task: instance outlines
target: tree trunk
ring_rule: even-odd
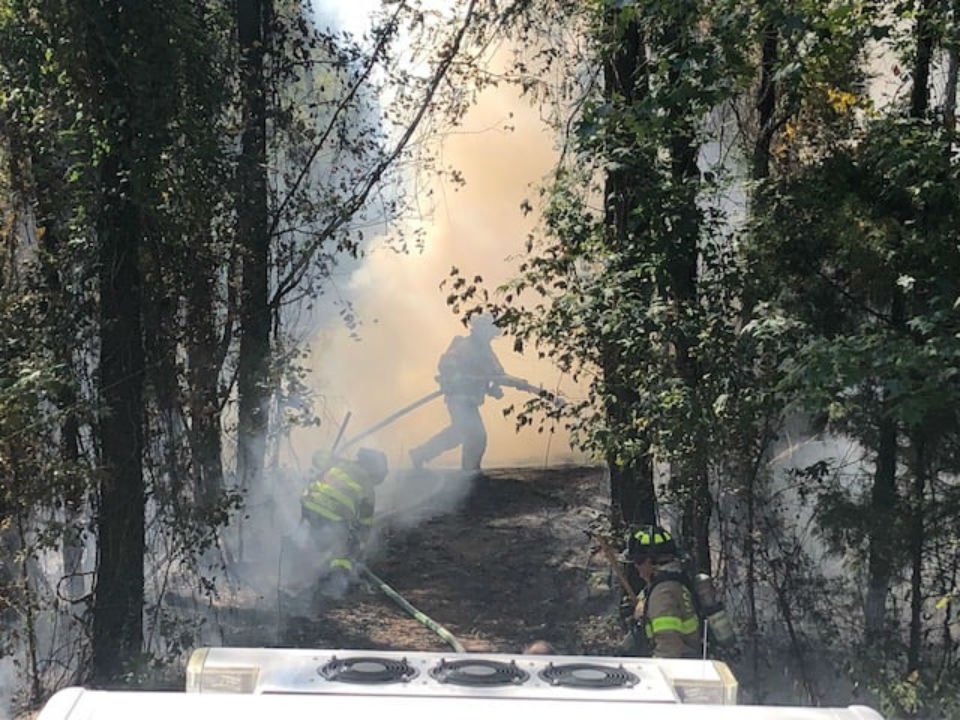
[[[881,408],[882,416],[878,424],[878,444],[875,477],[871,500],[871,516],[873,523],[870,534],[868,565],[869,576],[865,609],[865,637],[868,642],[875,642],[882,636],[887,595],[893,571],[894,554],[897,544],[892,522],[898,509],[896,479],[898,448],[898,425],[884,397]],[[927,113],[929,104],[929,78],[934,39],[934,30],[931,15],[935,0],[919,0],[915,29],[917,46],[913,71],[913,85],[911,89],[910,116],[918,120],[923,119]],[[904,330],[906,309],[898,287],[891,289],[890,321],[894,329]]]
[[[886,626],[885,617],[886,599],[893,569],[893,552],[896,546],[896,539],[892,530],[892,521],[895,516],[897,501],[896,475],[898,433],[895,420],[884,416],[879,422],[875,471],[870,504],[871,525],[868,555],[868,582],[865,609],[865,638],[869,645],[880,640]]]
[[[197,272],[191,277],[187,311],[188,328],[192,329],[187,339],[189,399],[189,411],[191,422],[189,433],[193,457],[192,476],[194,497],[200,512],[207,512],[216,504],[223,487],[220,404],[218,385],[220,369],[216,330],[214,324],[214,284],[210,263],[198,253],[192,253]]]
[[[753,150],[752,179],[758,181],[766,180],[770,174],[771,147],[775,129],[775,114],[778,96],[778,89],[775,75],[779,61],[779,27],[770,15],[770,0],[758,0],[757,8],[761,23],[760,72],[756,99],[757,135]],[[757,566],[757,537],[758,533],[757,514],[757,485],[761,464],[767,462],[770,435],[769,418],[765,418],[754,425],[760,432],[754,460],[746,469],[743,487],[746,494],[746,520],[744,532],[744,553],[746,557],[747,631],[750,647],[750,657],[752,681],[756,685],[759,681],[760,646],[757,592],[758,577]],[[750,288],[746,288],[743,301],[742,322],[747,322],[754,311],[755,300]],[[759,216],[763,210],[764,195],[761,190],[752,197],[753,211]]]
[[[907,671],[911,672],[919,669],[922,646],[923,614],[923,564],[925,532],[924,515],[926,507],[925,496],[927,484],[927,472],[926,441],[920,431],[914,438],[914,478],[911,501],[911,511],[909,537],[911,568],[911,604],[909,639],[907,663]]]
[[[99,172],[105,195],[97,230],[100,247],[100,400],[103,411],[100,423],[102,474],[99,490],[96,595],[93,619],[93,672],[95,681],[104,682],[118,677],[137,657],[142,647],[142,612],[144,599],[145,493],[142,463],[144,411],[142,389],[145,368],[141,328],[141,290],[139,260],[141,224],[138,209],[132,198],[128,180],[130,172],[118,155],[133,142],[126,129],[120,133],[127,145],[104,158]]]
[[[65,293],[60,272],[63,229],[56,210],[56,199],[64,190],[60,179],[64,169],[49,167],[43,154],[37,152],[30,160],[36,176],[35,194],[38,228],[42,228],[40,235],[40,266],[50,297],[51,330],[62,339],[51,348],[58,364],[68,376],[56,395],[56,404],[64,419],[61,424],[59,445],[60,457],[66,468],[63,486],[64,527],[61,549],[66,594],[72,601],[82,598],[85,588],[81,572],[84,547],[82,528],[85,493],[84,483],[79,476],[80,448],[80,429],[77,414],[74,364],[72,356],[73,344],[71,334],[76,331],[71,310],[73,299]]]
[[[264,68],[266,34],[270,13],[270,0],[238,0],[237,11],[242,83],[243,127],[239,165],[238,246],[242,257],[242,278],[240,320],[241,333],[237,377],[238,399],[238,439],[237,476],[242,490],[256,492],[259,488],[264,462],[270,389],[267,376],[270,353],[270,320],[268,290],[269,251],[266,155],[266,88]]]
[[[950,40],[950,44],[947,50],[947,68],[945,84],[945,96],[943,110],[943,117],[944,127],[951,136],[956,130],[957,95],[958,77],[960,69],[960,49],[957,37],[957,29],[954,33]],[[960,19],[956,16],[960,13],[954,12],[954,23]]]
[[[686,330],[698,314],[699,211],[697,201],[700,173],[698,165],[699,148],[693,127],[685,127],[690,122],[681,115],[685,110],[673,106],[668,112],[676,129],[669,141],[672,180],[678,197],[674,201],[674,241],[669,249],[665,280],[668,285],[665,294],[673,300],[676,317],[674,340],[676,373],[686,387],[693,406],[692,417],[701,418],[704,410],[697,407],[700,402],[700,366],[694,355],[695,341]],[[684,460],[674,479],[685,492],[684,531],[689,539],[692,534],[694,559],[697,570],[712,572],[709,542],[709,529],[713,503],[709,487],[706,439],[699,427],[695,431],[692,455]],[[689,53],[688,38],[696,18],[682,13],[664,33],[663,45],[679,57],[684,57]],[[682,80],[679,67],[674,62],[667,75],[671,86],[677,86]]]
[[[868,584],[865,608],[865,636],[868,643],[875,642],[882,637],[887,594],[890,586],[897,540],[893,533],[892,521],[897,511],[897,498],[896,475],[898,451],[898,425],[884,397],[881,409],[882,416],[878,424],[878,444],[875,476],[871,500],[871,527],[868,561]],[[910,114],[913,119],[921,120],[927,115],[929,103],[929,79],[934,40],[934,28],[931,16],[936,0],[918,0],[918,10],[915,27],[916,51],[911,92]],[[890,322],[894,329],[904,330],[906,312],[899,288],[893,287],[891,291]]]
[[[71,601],[77,601],[84,595],[85,587],[82,571],[82,562],[84,550],[84,542],[82,529],[84,504],[84,485],[78,476],[80,455],[79,448],[79,427],[74,408],[66,410],[66,418],[61,427],[61,457],[68,466],[69,478],[63,491],[64,497],[65,524],[62,542],[62,555],[66,594]],[[76,401],[73,393],[69,393],[70,402]]]
[[[926,116],[929,108],[929,87],[930,69],[935,38],[935,33],[933,12],[937,4],[937,0],[918,0],[918,9],[915,28],[917,44],[911,91],[910,113],[912,118],[921,119]]]
[[[150,447],[156,449],[152,454],[157,473],[163,476],[170,486],[170,499],[179,504],[187,470],[182,457],[181,447],[184,437],[178,356],[181,330],[179,320],[180,284],[171,277],[170,269],[182,267],[184,259],[180,253],[170,251],[169,244],[158,236],[143,244],[141,268],[144,297],[142,316],[145,355],[147,371],[146,378],[154,411],[150,414],[147,426],[147,436]]]
[[[613,525],[653,524],[657,517],[652,458],[648,450],[640,453],[640,457],[625,461],[619,453],[611,451],[607,458],[610,475],[611,505]],[[612,11],[606,21],[615,50],[606,56],[604,64],[604,94],[612,102],[622,102],[626,105],[639,101],[646,93],[645,52],[641,28],[637,22],[631,22],[623,29],[618,29],[618,16]],[[640,200],[633,188],[630,172],[625,169],[609,170],[605,182],[605,219],[611,247],[629,255],[631,241],[635,242],[629,226],[629,219]],[[636,393],[621,380],[622,370],[621,355],[615,347],[604,348],[604,379],[615,400],[607,409],[608,423],[629,433],[632,411],[638,401]]]
[[[759,578],[757,563],[758,559],[758,544],[757,539],[759,534],[757,486],[762,464],[766,464],[771,437],[769,425],[765,423],[760,433],[758,445],[755,451],[754,460],[746,471],[743,485],[745,492],[746,515],[744,534],[744,554],[746,558],[746,588],[748,617],[747,622],[747,633],[750,645],[750,659],[752,679],[755,685],[759,682],[760,640],[757,589]]]
[[[911,565],[911,613],[907,659],[907,672],[919,669],[922,642],[923,568],[925,491],[927,486],[927,468],[926,438],[921,434],[925,431],[922,427],[914,436],[914,478],[910,508],[910,524],[908,535]],[[929,86],[930,71],[937,31],[934,15],[938,0],[921,0],[916,22],[916,35],[917,47],[911,98],[911,115],[916,119],[923,119],[928,114],[930,97]]]
[[[770,150],[774,133],[774,115],[777,98],[777,87],[775,77],[779,48],[779,34],[777,24],[768,16],[768,0],[759,0],[758,9],[763,18],[761,31],[762,35],[760,74],[756,103],[758,118],[758,132],[753,154],[752,179],[757,180],[766,179],[770,173]]]

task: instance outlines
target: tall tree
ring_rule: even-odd
[[[101,193],[95,228],[98,248],[100,310],[99,390],[102,406],[100,421],[100,451],[103,473],[98,494],[96,601],[93,622],[93,676],[99,683],[114,679],[131,666],[141,652],[143,629],[145,525],[145,488],[143,472],[143,388],[145,368],[141,319],[142,303],[140,256],[144,227],[141,190],[137,182],[145,168],[137,167],[154,136],[143,114],[149,110],[144,94],[151,90],[146,72],[152,62],[157,73],[165,59],[157,53],[157,37],[164,37],[164,18],[148,11],[94,3],[86,5],[89,71],[95,93],[107,100],[98,106],[106,150],[96,166]]]
[[[547,238],[532,250],[494,308],[523,344],[532,342],[566,369],[591,379],[589,401],[569,411],[575,441],[605,458],[610,466],[613,496],[624,521],[652,521],[658,517],[653,488],[654,460],[671,469],[671,497],[684,507],[684,530],[698,566],[710,566],[709,525],[713,508],[709,444],[719,428],[710,411],[722,385],[718,371],[708,385],[701,380],[710,373],[701,345],[713,332],[729,341],[733,325],[720,319],[732,294],[721,290],[721,278],[732,269],[720,244],[723,211],[717,199],[725,172],[712,172],[710,183],[702,183],[703,149],[713,111],[735,92],[746,65],[734,40],[746,16],[729,3],[603,3],[576,11],[560,3],[545,3],[585,36],[586,54],[571,61],[595,70],[584,78],[583,99],[556,121],[567,150],[549,191],[544,221]],[[460,278],[454,280],[454,301],[468,304],[477,289]],[[595,196],[604,198],[600,216],[592,208]]]
[[[237,5],[237,23],[240,57],[242,121],[241,150],[238,163],[237,247],[241,257],[240,332],[237,378],[238,412],[238,439],[237,472],[240,487],[245,490],[258,487],[263,468],[268,423],[270,340],[271,319],[268,284],[270,239],[269,234],[267,162],[267,88],[265,62],[272,20],[272,0],[240,0]]]
[[[623,112],[645,101],[648,94],[648,78],[646,40],[637,17],[624,16],[615,8],[606,8],[602,20],[603,95],[607,103]],[[657,521],[653,455],[649,437],[641,433],[637,439],[637,450],[631,454],[625,454],[615,447],[607,448],[606,459],[610,474],[611,504],[616,524],[653,524]],[[647,171],[642,162],[614,164],[606,173],[604,184],[604,213],[610,246],[629,262],[631,245],[635,242],[632,215],[640,202],[641,186],[635,182],[634,175]],[[609,427],[627,430],[633,426],[640,402],[638,392],[621,376],[624,363],[629,361],[616,343],[608,341],[600,350],[603,379],[609,393],[606,412]],[[623,136],[628,134],[627,128],[617,128],[613,132]],[[629,142],[629,137],[623,137],[623,142]]]

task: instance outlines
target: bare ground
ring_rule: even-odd
[[[611,569],[585,532],[593,519],[608,510],[608,489],[602,468],[562,465],[548,469],[504,468],[490,470],[474,484],[463,487],[452,504],[444,487],[456,484],[454,474],[440,472],[399,478],[401,483],[439,489],[433,497],[447,496],[433,507],[429,499],[412,508],[388,509],[378,515],[376,552],[367,560],[371,570],[418,609],[451,632],[468,651],[517,653],[534,640],[547,640],[563,655],[619,655],[623,632],[616,610],[620,595]],[[342,597],[333,598],[309,591],[285,595],[278,590],[244,590],[225,597],[213,622],[218,631],[206,643],[226,646],[441,651],[449,649],[448,644],[378,589],[364,582],[355,582]],[[788,656],[761,664],[759,676],[741,686],[741,701],[796,704],[804,701]],[[728,658],[735,675],[750,679],[752,669],[747,658]],[[841,704],[849,702],[849,693],[844,688],[820,699]],[[170,688],[182,687],[183,677],[171,678]],[[835,680],[835,673],[828,669],[823,674]]]
[[[615,620],[616,593],[609,588],[609,570],[601,557],[593,555],[586,530],[592,517],[606,509],[607,488],[600,468],[572,466],[545,469],[509,468],[490,470],[477,479],[454,507],[407,527],[394,524],[389,513],[380,519],[378,550],[367,562],[372,571],[418,609],[451,632],[469,651],[518,652],[533,639],[545,639],[567,653],[611,654],[620,633]],[[251,627],[241,627],[223,642],[233,645],[276,645],[290,647],[415,650],[434,651],[449,648],[443,639],[419,622],[377,588],[358,581],[340,599],[320,596],[285,598],[272,618],[250,614]],[[446,479],[442,473],[432,473],[429,479],[441,487]]]

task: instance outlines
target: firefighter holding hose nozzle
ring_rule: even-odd
[[[475,315],[471,322],[469,336],[456,336],[439,359],[437,379],[450,417],[450,424],[418,447],[413,448],[409,454],[414,468],[419,469],[442,453],[461,446],[461,470],[478,473],[487,443],[487,435],[479,409],[488,395],[498,399],[503,396],[502,386],[511,387],[547,397],[557,405],[563,404],[561,400],[541,390],[525,380],[507,375],[491,346],[492,340],[502,334],[493,317],[488,314]]]

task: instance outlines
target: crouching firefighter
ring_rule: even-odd
[[[301,496],[302,518],[308,521],[316,549],[322,553],[320,572],[325,588],[342,593],[354,576],[357,563],[363,560],[372,527],[375,507],[375,489],[386,477],[388,470],[386,456],[381,452],[367,448],[358,450],[355,461],[334,457],[322,450],[313,457],[312,479]]]

